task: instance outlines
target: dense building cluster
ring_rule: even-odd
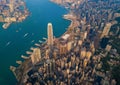
[[[26,59],[23,63],[19,62],[20,66],[16,68],[11,66],[11,69],[15,75],[18,81],[18,85],[115,85],[118,81],[113,78],[111,72],[112,68],[108,70],[103,69],[105,62],[103,62],[104,58],[109,58],[106,56],[108,56],[112,57],[107,62],[108,64],[113,66],[119,64],[120,64],[120,61],[116,60],[113,60],[113,58],[118,58],[119,54],[116,49],[112,48],[110,36],[114,36],[110,32],[112,25],[116,24],[115,18],[119,16],[120,14],[116,11],[114,10],[119,9],[119,5],[120,1],[118,0],[105,0],[107,1],[101,0],[96,1],[94,0],[85,0],[83,4],[83,2],[79,2],[81,0],[75,0],[73,3],[72,0],[59,0],[59,1],[63,1],[58,4],[62,4],[63,2],[67,3],[70,1],[72,4],[75,3],[74,8],[73,5],[69,4],[70,8],[70,14],[64,16],[64,18],[72,20],[71,24],[66,32],[59,38],[57,38],[53,37],[53,30],[52,25],[50,22],[48,25],[48,38],[44,43],[40,44],[34,44],[38,47],[34,48],[31,48],[31,51],[26,53],[30,55],[29,56],[29,57],[22,56],[22,58]],[[116,33],[120,30],[115,30],[118,31],[114,33]],[[78,3],[78,2],[81,4],[75,4]],[[52,1],[56,1],[58,0],[54,0]]]
[[[71,84],[86,84],[91,83],[89,84],[95,83],[95,76],[97,79],[97,76],[95,74],[95,70],[97,63],[97,58],[93,57],[92,58],[90,57],[94,54],[95,50],[93,42],[88,41],[90,40],[84,40],[87,39],[87,32],[85,32],[84,36],[80,36],[80,30],[78,29],[74,29],[75,33],[68,33],[64,34],[61,38],[55,38],[53,39],[52,25],[50,24],[48,24],[48,40],[46,44],[47,45],[43,45],[38,48],[34,48],[33,51],[33,52],[30,56],[30,61],[28,66],[31,65],[32,65],[29,70],[24,68],[22,72],[24,71],[24,70],[28,72],[24,74],[21,83],[30,85],[29,84],[31,83],[33,85],[36,83],[40,83],[38,85],[43,83],[46,84],[66,85],[66,84],[70,85]],[[21,68],[19,69],[19,67],[16,71],[22,69]],[[20,71],[17,75],[21,73]],[[20,77],[21,79],[21,76],[17,76]],[[86,44],[83,44],[84,43]]]
[[[0,22],[10,23],[15,22],[20,22],[24,20],[28,15],[29,14],[24,1],[22,0],[0,0]],[[6,26],[3,26],[3,28],[7,28],[8,27],[6,23]]]
[[[78,8],[80,4],[84,2],[86,0],[73,0],[75,1],[71,0],[49,0],[53,2],[54,2],[63,6],[65,6],[65,8],[72,9]]]
[[[94,27],[98,26],[99,29],[101,29],[103,28],[99,26],[103,26],[107,23],[113,20],[117,17],[120,16],[120,14],[116,13],[118,12],[116,11],[120,9],[119,3],[120,4],[119,0],[105,0],[107,1],[103,0],[104,1],[100,0],[99,0],[95,2],[95,0],[91,1],[93,0],[88,0],[90,1],[86,1],[86,2],[81,4],[81,6],[80,4],[77,10],[76,8],[76,16],[77,14],[79,18],[84,20],[84,19],[86,20],[86,24],[90,24],[93,28]]]

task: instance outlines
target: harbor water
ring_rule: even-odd
[[[10,65],[17,66],[19,66],[16,64],[16,60],[23,60],[21,57],[21,55],[26,55],[26,51],[29,51],[30,49],[30,47],[34,47],[34,44],[39,42],[39,40],[44,40],[41,38],[46,37],[47,37],[47,23],[50,22],[53,24],[53,29],[55,37],[59,37],[60,36],[65,32],[67,27],[70,25],[70,21],[63,19],[63,15],[68,13],[68,12],[65,8],[58,5],[49,1],[50,0],[26,0],[26,4],[30,13],[29,17],[27,17],[27,19],[22,22],[18,23],[12,23],[8,29],[3,29],[2,27],[3,23],[0,23],[0,85],[16,85],[16,81],[15,77],[11,71],[9,69]]]

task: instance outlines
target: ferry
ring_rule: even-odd
[[[23,36],[25,37],[29,34],[27,33]]]
[[[5,29],[7,29],[9,27],[11,23],[9,22],[2,25],[4,26],[1,26]]]

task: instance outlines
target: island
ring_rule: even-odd
[[[47,38],[44,38],[44,42],[40,41],[37,43],[35,43],[35,47],[31,47],[30,50],[25,53],[29,56],[26,56],[22,55],[21,57],[26,60],[22,61],[16,61],[16,63],[20,65],[18,67],[10,66],[11,71],[13,72],[15,76],[18,81],[17,85],[120,85],[119,77],[120,75],[119,73],[120,69],[120,36],[120,23],[119,19],[120,15],[120,1],[118,0],[64,0],[50,0],[53,2],[65,7],[69,12],[68,14],[64,15],[63,14],[63,18],[70,20],[71,20],[71,23],[67,30],[63,35],[58,38],[54,37],[54,33],[52,23],[48,23],[47,32]]]
[[[3,27],[5,29],[7,29],[10,25],[11,23],[20,22],[21,22],[26,19],[26,18],[29,14],[28,9],[26,7],[25,1],[23,0],[0,0],[0,22],[4,23],[3,24],[2,28]]]

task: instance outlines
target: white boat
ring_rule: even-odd
[[[7,42],[6,46],[10,45],[11,41],[10,41],[8,42]]]
[[[23,37],[25,37],[29,34],[27,32]]]

